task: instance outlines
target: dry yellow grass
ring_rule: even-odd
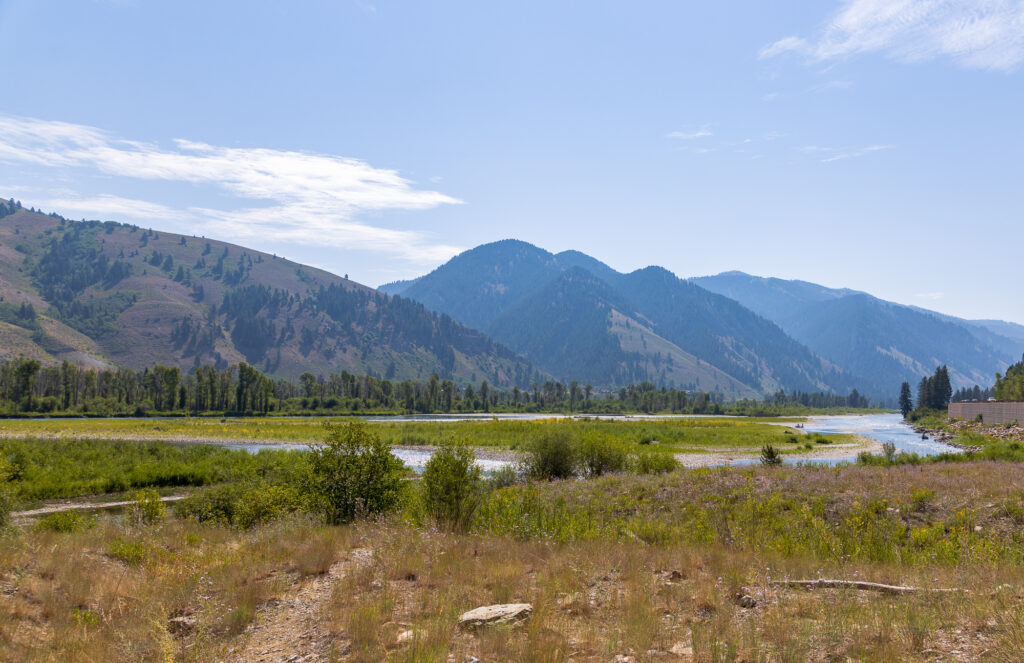
[[[1019,570],[1007,568],[915,568],[793,560],[715,546],[649,546],[636,543],[552,544],[421,531],[395,522],[326,528],[294,520],[246,533],[173,521],[153,530],[128,529],[109,521],[93,529],[73,534],[27,533],[5,540],[0,559],[0,658],[4,661],[220,661],[243,649],[257,615],[273,615],[274,599],[290,601],[320,623],[312,639],[278,637],[288,656],[318,649],[328,661],[464,661],[471,655],[486,661],[609,661],[620,655],[638,661],[833,661],[1020,660],[1024,653],[1024,614],[1019,585],[996,590],[1001,581],[1019,579]],[[898,597],[831,590],[804,591],[771,587],[771,578],[812,577],[819,573],[965,588],[969,592]],[[469,635],[456,630],[458,614],[475,606],[506,602],[530,602],[536,609],[527,626]],[[127,538],[148,548],[145,560],[131,567],[109,553],[112,542]],[[326,577],[330,591],[309,591],[334,563],[345,565],[336,578]],[[758,602],[752,609],[739,606],[736,595],[749,595]],[[360,564],[351,561],[356,548],[368,552]]]
[[[109,515],[89,529],[68,533],[21,529],[0,538],[0,661],[247,661],[281,661],[308,655],[304,661],[488,661],[923,661],[947,660],[1008,662],[1024,660],[1024,598],[1020,566],[1022,495],[1019,467],[1008,463],[967,463],[908,468],[730,470],[544,484],[529,489],[569,517],[664,523],[673,535],[645,540],[620,527],[564,528],[565,538],[548,537],[556,512],[533,515],[551,522],[531,537],[485,534],[489,521],[482,519],[476,534],[460,535],[412,526],[399,518],[330,528],[296,517],[246,532],[174,519],[146,528]],[[524,601],[535,607],[530,621],[518,628],[459,632],[458,615],[477,606]],[[865,580],[920,587],[926,591],[899,596],[845,590],[780,588],[774,581],[806,578]],[[840,548],[768,545],[789,535],[786,514],[804,511],[824,492],[830,496],[810,522]],[[720,533],[710,540],[687,540],[684,529],[696,503],[721,511]],[[873,531],[870,550],[850,547]],[[931,588],[957,588],[964,591],[932,593]]]

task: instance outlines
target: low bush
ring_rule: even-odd
[[[44,515],[37,520],[33,528],[37,531],[51,531],[61,533],[71,533],[95,526],[96,520],[94,516],[88,515],[80,511],[68,510]]]
[[[600,440],[593,437],[587,437],[578,445],[577,460],[581,473],[587,477],[596,477],[608,473],[624,471],[628,464],[629,456],[625,448],[620,444]]]
[[[638,474],[657,474],[669,472],[679,469],[681,466],[678,460],[670,453],[645,451],[639,451],[631,456],[629,465],[630,470]]]
[[[882,446],[882,453],[886,460],[887,464],[892,465],[895,459],[896,453],[896,445],[890,442],[885,442]]]
[[[305,506],[305,502],[299,490],[292,486],[276,484],[278,485],[257,484],[244,491],[241,496],[233,511],[233,524],[243,529],[248,529],[277,520],[295,512],[302,510]]]
[[[109,556],[119,560],[130,566],[138,566],[144,562],[148,556],[148,550],[145,544],[141,542],[118,539],[111,543],[108,549]]]
[[[545,480],[568,479],[576,476],[577,468],[577,453],[571,437],[566,432],[558,431],[545,434],[533,441],[528,448],[522,466],[523,474],[530,479],[537,480]]]
[[[6,457],[5,453],[0,448],[0,531],[8,526],[10,521],[10,513],[13,507],[13,489],[11,481],[13,477],[13,465]]]
[[[771,444],[765,444],[762,448],[760,456],[760,463],[765,466],[777,466],[782,464],[782,456]]]
[[[403,463],[390,453],[390,447],[375,434],[370,432],[363,421],[354,421],[341,425],[326,424],[325,442],[312,446],[309,462],[310,472],[307,488],[311,505],[330,525],[350,522],[359,517],[380,514],[393,510],[400,501],[405,470]]]
[[[180,501],[176,502],[174,508],[176,515],[180,518],[192,518],[203,523],[229,525],[235,523],[235,513],[238,507],[243,491],[242,486],[229,484],[205,488]]]
[[[245,529],[272,522],[306,507],[303,496],[297,488],[288,485],[257,483],[245,484],[232,484],[212,487],[204,489],[175,504],[175,513],[182,518],[192,518],[203,523],[233,526]]]
[[[495,490],[508,487],[519,483],[520,479],[519,473],[514,465],[505,465],[491,472],[486,482],[488,489]]]
[[[136,524],[142,526],[149,526],[161,523],[166,519],[167,510],[158,493],[152,489],[136,491],[134,501],[129,510],[129,517]]]
[[[483,484],[480,468],[475,464],[475,456],[469,447],[447,443],[441,446],[426,463],[419,486],[425,511],[438,525],[457,532],[464,532],[468,530],[481,499]]]

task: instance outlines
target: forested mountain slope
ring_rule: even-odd
[[[26,210],[11,201],[0,204],[0,358],[27,356],[50,362],[66,359],[79,364],[110,364],[139,369],[161,363],[187,369],[202,362],[223,366],[245,360],[269,374],[294,378],[306,371],[322,374],[344,370],[398,379],[427,379],[432,373],[462,381],[488,380],[497,386],[527,385],[546,376],[521,357],[478,332],[407,299],[387,296],[360,284],[268,254],[219,241],[148,230],[112,222],[77,222]]]
[[[906,381],[912,384],[933,372],[937,366],[948,365],[953,388],[992,385],[996,371],[1002,371],[1024,351],[1024,340],[1011,337],[1018,325],[987,321],[970,321],[881,300],[865,293],[844,289],[833,289],[811,283],[753,276],[739,272],[729,272],[691,280],[705,288],[732,298],[773,321],[797,340],[850,373],[861,376],[868,381],[864,388],[875,393]]]
[[[777,390],[846,391],[856,385],[853,378],[811,353],[776,326],[729,299],[682,280],[662,268],[648,268],[624,275],[591,257],[572,250],[555,255],[522,241],[504,240],[468,250],[426,276],[381,287],[389,292],[398,292],[483,331],[521,353],[541,367],[561,377],[609,386],[645,380],[661,385],[717,390],[732,395],[749,395]]]

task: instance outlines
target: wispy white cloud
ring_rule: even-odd
[[[188,213],[158,203],[109,195],[101,195],[85,198],[76,196],[66,197],[56,197],[37,201],[38,208],[49,211],[57,211],[66,215],[74,214],[97,215],[112,219],[121,218],[188,221]]]
[[[817,62],[869,52],[880,52],[901,61],[916,62],[946,57],[965,67],[1011,71],[1024,61],[1024,0],[843,0],[841,9],[811,38],[788,36],[762,48],[760,58],[770,58],[786,53],[797,53]]]
[[[892,145],[873,145],[857,148],[840,148],[812,145],[808,145],[798,148],[801,153],[819,157],[823,163],[828,163],[867,155],[876,152],[891,149]]]
[[[672,131],[665,137],[681,140],[690,140],[712,136],[713,132],[705,127],[701,129],[692,131]]]
[[[227,210],[195,206],[174,208],[160,202],[131,199],[112,194],[86,197],[67,194],[46,202],[53,210],[157,220],[161,219],[191,222],[208,234],[224,233],[232,237],[269,238],[312,245],[381,251],[428,263],[455,255],[461,247],[434,243],[422,232],[375,227],[354,219],[360,213],[390,210],[423,210],[462,201],[436,191],[418,189],[394,170],[377,168],[359,160],[337,156],[259,148],[228,148],[179,138],[170,150],[153,144],[122,139],[95,128],[82,125],[0,115],[0,161],[61,170],[86,169],[117,177],[208,185],[239,200],[239,204]]]

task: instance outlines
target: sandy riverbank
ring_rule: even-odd
[[[784,454],[784,459],[790,462],[806,461],[810,462],[849,458],[852,462],[860,452],[867,452],[877,454],[882,452],[882,442],[863,435],[856,435],[859,443],[838,443],[819,446],[813,450]],[[674,454],[676,459],[686,468],[695,468],[728,465],[741,461],[755,461],[759,458],[760,450],[754,449],[729,449],[704,452]]]

